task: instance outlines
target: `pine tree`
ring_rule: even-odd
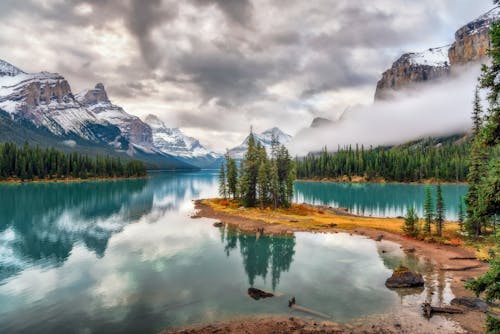
[[[433,221],[434,215],[434,207],[430,188],[427,184],[426,189],[426,194],[424,204],[424,220],[425,218],[424,232],[425,234],[430,235],[431,229],[431,225]]]
[[[227,191],[228,197],[232,197],[232,199],[236,199],[236,198],[238,194],[238,172],[235,160],[230,157],[227,153],[225,157],[226,163],[226,169]]]
[[[463,230],[464,227],[465,215],[462,196],[461,198],[460,196],[458,207],[458,222],[461,230]]]
[[[225,199],[226,199],[228,195],[227,188],[227,184],[225,168],[224,163],[221,163],[219,175],[219,195]]]
[[[443,201],[441,185],[439,184],[437,185],[436,196],[436,214],[435,221],[436,225],[437,235],[441,237],[442,235],[443,226],[445,218],[445,212],[444,201]]]
[[[406,235],[414,237],[418,236],[419,231],[418,226],[418,217],[416,213],[416,211],[414,207],[409,207],[406,214],[403,227],[403,230]]]
[[[260,206],[263,209],[268,200],[269,186],[268,173],[266,163],[265,161],[261,161],[258,172],[258,194]]]

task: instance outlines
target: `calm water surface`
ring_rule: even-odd
[[[226,319],[237,315],[271,313],[278,314],[296,314],[287,307],[287,298],[293,295],[301,305],[329,315],[336,321],[346,321],[374,314],[394,311],[403,305],[414,305],[425,297],[451,299],[451,293],[444,288],[432,295],[429,289],[397,293],[384,287],[384,283],[392,268],[401,263],[427,271],[426,265],[404,255],[396,244],[384,241],[378,243],[360,236],[299,233],[292,237],[265,236],[260,238],[225,227],[215,228],[209,219],[192,219],[193,199],[217,195],[217,174],[209,172],[192,173],[154,173],[149,179],[96,182],[9,185],[0,185],[0,333],[125,333],[129,332],[154,333],[162,329]],[[360,192],[344,186],[298,183],[297,200],[334,204],[381,211],[385,199],[388,203],[383,215],[398,214],[396,202],[419,201],[420,187],[395,185],[398,195],[389,195],[391,186],[384,187],[384,198],[370,186]],[[246,290],[251,286],[276,292],[284,297],[257,301],[248,298]],[[436,275],[435,280],[446,281],[446,277]]]
[[[425,190],[426,186],[421,184],[405,184],[391,183],[387,184],[365,183],[358,184],[346,183],[316,182],[296,182],[295,201],[299,203],[303,202],[313,204],[329,205],[335,207],[340,207],[347,208],[350,212],[361,215],[370,215],[380,217],[390,217],[405,216],[408,207],[412,206],[416,209],[419,216],[423,216],[423,203],[425,199]],[[462,184],[445,184],[441,186],[446,212],[446,219],[453,220],[458,220],[458,207],[461,197],[463,198],[467,191],[467,186]],[[436,185],[431,185],[431,192],[435,202],[436,190]]]

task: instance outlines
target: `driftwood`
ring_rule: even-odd
[[[463,312],[463,310],[459,309],[460,308],[448,307],[440,307],[432,306],[430,303],[426,302],[422,304],[422,309],[425,317],[427,318],[431,318],[434,313],[458,314],[464,313]]]
[[[461,267],[454,267],[450,268],[444,267],[446,268],[440,268],[441,271],[465,271],[479,268],[483,265],[480,264],[478,265],[467,266]]]
[[[290,307],[295,310],[300,311],[305,313],[323,318],[328,319],[331,317],[326,314],[322,313],[318,311],[313,310],[296,304],[292,304]]]
[[[449,260],[477,260],[477,258],[475,257],[450,257]]]

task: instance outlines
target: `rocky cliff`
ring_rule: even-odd
[[[451,65],[461,65],[475,61],[482,61],[486,57],[487,51],[490,45],[489,28],[492,22],[497,21],[500,17],[500,7],[496,7],[475,20],[470,22],[456,31],[455,36],[455,40],[449,50],[449,57]]]
[[[120,129],[123,136],[132,144],[137,145],[146,150],[151,150],[153,143],[152,129],[138,117],[129,114],[122,108],[111,103],[109,99],[106,91],[102,82],[95,85],[94,89],[90,89],[80,93],[76,97],[79,102],[88,110],[92,112],[99,120],[105,121],[116,126]]]
[[[395,91],[414,83],[423,82],[440,78],[446,76],[450,73],[450,66],[448,56],[448,46],[435,48],[418,53],[404,53],[397,61],[393,63],[392,67],[382,74],[382,79],[378,80],[375,96],[375,100],[382,100],[391,98]]]
[[[446,77],[450,74],[454,67],[468,63],[484,61],[487,56],[487,50],[489,46],[489,28],[492,22],[497,21],[500,17],[500,7],[496,7],[457,30],[455,34],[455,41],[450,45],[437,48],[432,48],[422,52],[414,53],[405,53],[397,60],[392,64],[391,68],[384,72],[381,79],[377,83],[375,95],[375,101],[386,100],[394,96],[395,92],[409,86],[423,83]]]

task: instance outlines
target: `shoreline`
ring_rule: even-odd
[[[145,179],[149,178],[149,174],[144,176],[124,177],[100,177],[78,178],[66,178],[44,179],[23,180],[17,179],[12,179],[0,180],[0,185],[4,184],[4,185],[8,184],[15,185],[27,184],[46,183],[71,183],[76,182],[99,181],[113,181],[128,180],[141,179]]]
[[[266,210],[260,210],[264,214],[272,218],[251,217],[248,211],[244,209],[226,212],[222,209],[214,206],[215,200],[196,200],[195,205],[196,214],[192,218],[210,218],[235,227],[244,232],[255,233],[263,228],[265,234],[291,234],[297,232],[328,233],[336,233],[341,232],[360,235],[376,240],[382,235],[384,240],[395,242],[404,250],[413,249],[416,256],[425,261],[430,261],[438,271],[443,271],[450,276],[450,287],[455,297],[474,297],[473,293],[464,288],[464,281],[482,274],[488,269],[488,264],[478,260],[457,260],[452,258],[469,258],[474,257],[473,251],[462,245],[458,246],[446,245],[435,242],[430,242],[409,238],[390,230],[378,228],[381,220],[393,225],[398,222],[402,223],[403,219],[393,218],[375,218],[352,215],[340,209],[329,209],[310,206],[303,206],[313,211],[305,215],[303,221],[292,219],[288,216],[278,213],[277,216]],[[459,324],[461,328],[470,333],[483,333],[484,313],[470,310],[462,314],[446,315],[444,319],[449,319]],[[327,209],[328,219],[339,223],[327,224],[321,222],[311,223],[308,218]],[[208,333],[207,326],[193,328],[185,333]],[[226,328],[234,325],[232,320],[221,323],[212,329]],[[423,317],[412,313],[407,316],[413,317],[413,323],[418,323]],[[238,323],[245,327],[251,326],[252,320],[243,320]],[[454,270],[462,267],[475,267],[467,270]],[[375,322],[374,326],[381,325]],[[378,222],[372,225],[372,221]],[[349,223],[356,220],[354,224]],[[306,323],[306,327],[311,325]]]
[[[431,180],[413,181],[409,182],[397,181],[388,181],[384,179],[379,179],[367,180],[361,177],[353,177],[350,181],[346,178],[312,178],[296,179],[296,182],[301,182],[324,183],[341,183],[345,184],[349,183],[356,184],[395,184],[418,185],[435,185],[439,184],[444,185],[467,185],[467,181],[445,181]]]

